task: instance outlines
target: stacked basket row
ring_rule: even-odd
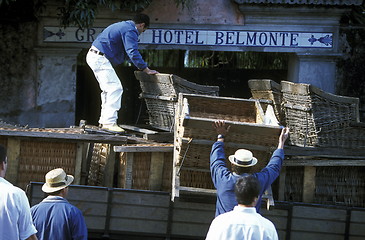
[[[188,81],[176,75],[170,74],[163,74],[149,75],[140,71],[136,71],[134,76],[139,80],[142,91],[140,97],[145,100],[149,116],[149,123],[152,127],[171,132],[173,131],[175,113],[177,102],[178,93],[188,93],[218,96],[219,91],[219,87],[215,86],[208,86],[196,84]]]
[[[325,92],[314,86],[309,84],[287,82],[282,80],[280,85],[270,80],[250,80],[249,84],[253,98],[260,99],[269,99],[273,101],[279,121],[290,128],[290,144],[303,147],[334,147],[355,148],[365,146],[365,128],[364,124],[359,122],[359,99],[355,98],[335,95]]]

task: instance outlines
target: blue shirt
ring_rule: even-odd
[[[232,211],[237,202],[234,191],[234,187],[237,179],[240,176],[234,173],[233,173],[226,167],[225,160],[224,143],[219,141],[218,141],[213,144],[210,156],[210,167],[212,179],[213,183],[217,190],[216,215],[217,216],[228,211]],[[273,183],[275,179],[279,176],[283,161],[284,157],[284,149],[276,149],[273,154],[267,166],[257,173],[251,174],[258,179],[260,183],[260,193],[259,198],[257,202],[256,209],[259,213],[262,199],[262,195],[267,188]]]
[[[112,24],[102,31],[97,37],[92,44],[94,46],[101,52],[105,54],[106,58],[114,65],[120,64],[129,59],[138,69],[142,70],[146,68],[147,66],[138,50],[138,37],[139,33],[133,21],[124,21]]]
[[[61,197],[57,196],[49,196],[43,200],[43,201],[36,205],[31,208],[31,212],[33,220],[35,226],[38,231],[37,236],[39,240],[87,240],[87,228],[81,211],[76,207],[71,204],[65,199]]]

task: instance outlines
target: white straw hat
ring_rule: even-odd
[[[254,166],[257,162],[257,160],[253,155],[251,151],[244,149],[240,149],[236,151],[234,155],[230,155],[229,158],[229,160],[231,163],[240,167],[249,167]]]
[[[50,193],[58,191],[68,186],[73,182],[74,178],[72,175],[67,175],[63,169],[62,168],[58,168],[50,171],[46,174],[45,178],[45,182],[43,186],[42,187],[42,191],[46,193]]]

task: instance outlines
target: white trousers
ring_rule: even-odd
[[[99,124],[112,124],[117,123],[118,116],[118,112],[121,107],[121,101],[123,92],[123,88],[121,82],[109,60],[105,57],[89,51],[86,57],[86,61],[92,70],[99,84],[101,91],[101,111],[99,120]]]

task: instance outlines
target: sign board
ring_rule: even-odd
[[[333,48],[333,34],[329,32],[306,32],[284,31],[256,31],[234,30],[215,30],[183,29],[155,29],[151,28],[140,35],[140,45],[158,45],[191,46],[242,47],[268,47],[291,48]],[[104,28],[98,28],[80,29],[75,27],[71,27],[64,29],[56,27],[44,27],[44,35],[43,42],[92,42]]]

